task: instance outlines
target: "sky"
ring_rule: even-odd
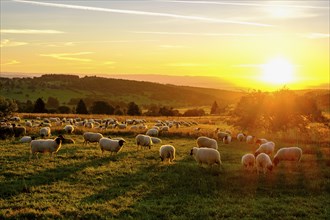
[[[276,89],[285,86],[293,89],[316,88],[329,88],[329,31],[329,1],[283,1],[259,1],[209,0],[205,1],[173,0],[141,0],[91,1],[87,0],[75,1],[64,0],[42,1],[18,0],[1,0],[1,25],[0,29],[1,43],[1,72],[26,73],[55,73],[88,74],[105,76],[126,74],[131,76],[135,74],[181,76],[199,76],[216,77],[237,87],[260,89]]]

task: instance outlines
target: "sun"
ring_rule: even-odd
[[[287,60],[281,57],[278,57],[271,60],[270,60],[266,63],[261,65],[262,73],[261,80],[268,83],[275,84],[286,84],[291,82],[294,81],[294,66]]]

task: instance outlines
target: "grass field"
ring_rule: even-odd
[[[307,144],[301,146],[304,152],[303,158],[298,166],[291,162],[281,164],[269,174],[259,175],[241,170],[240,160],[242,155],[255,150],[256,146],[235,141],[228,145],[219,144],[223,166],[221,170],[216,167],[199,167],[189,153],[191,148],[195,146],[195,138],[174,136],[162,137],[163,144],[173,144],[177,152],[174,164],[161,163],[158,152],[160,144],[153,146],[152,149],[136,150],[133,135],[122,133],[127,142],[116,156],[106,154],[102,157],[100,149],[96,144],[82,145],[82,135],[71,135],[76,143],[62,146],[55,159],[51,159],[48,154],[40,156],[40,160],[33,158],[29,160],[29,145],[10,140],[0,141],[0,219],[111,219],[270,219],[330,219],[330,154],[329,145]],[[292,146],[285,143],[276,142],[276,150],[280,146]]]

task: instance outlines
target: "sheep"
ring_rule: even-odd
[[[51,131],[50,127],[42,127],[39,132],[39,133],[42,138],[46,137],[50,137],[51,133]]]
[[[32,156],[33,155],[35,154],[38,159],[38,157],[37,153],[44,153],[48,152],[52,155],[50,156],[53,157],[55,152],[55,155],[61,147],[62,139],[63,141],[63,137],[64,136],[60,135],[58,137],[53,140],[53,139],[34,140],[33,139],[30,144],[31,148],[30,160]]]
[[[21,143],[29,143],[36,138],[33,136],[23,136],[20,140]]]
[[[255,156],[253,154],[249,153],[244,155],[243,155],[241,160],[242,166],[243,164],[244,169],[251,171],[252,171],[255,165]]]
[[[145,147],[149,147],[150,150],[151,148],[151,147],[153,144],[151,137],[147,135],[138,134],[135,139],[136,139],[137,148],[139,148],[139,146]]]
[[[90,128],[94,128],[94,123],[89,121],[90,122],[84,123],[84,125],[85,127]]]
[[[120,140],[116,140],[104,137],[99,140],[99,142],[100,148],[102,152],[102,156],[105,150],[106,151],[110,151],[111,154],[114,153],[116,154],[117,153],[122,149],[123,145],[125,142],[125,140],[121,139]]]
[[[220,140],[221,140],[226,136],[229,134],[226,132],[220,132],[222,131],[216,133],[216,137]]]
[[[151,136],[158,136],[159,131],[157,129],[153,128],[148,130],[147,129],[146,135]]]
[[[201,148],[212,148],[217,150],[218,149],[218,145],[216,140],[215,139],[209,138],[205,136],[200,136],[202,137],[198,137],[196,142],[198,147]]]
[[[71,138],[63,138],[62,144],[75,144],[75,141]]]
[[[25,124],[25,126],[28,127],[32,127],[33,125],[31,121],[27,121],[26,119]]]
[[[246,135],[244,133],[240,133],[238,134],[237,135],[237,140],[241,142],[246,140]]]
[[[16,124],[12,124],[13,129],[14,133],[14,137],[18,137],[23,136],[26,134],[26,128],[22,126],[16,126]]]
[[[260,145],[258,149],[256,150],[254,156],[255,154],[255,158],[258,154],[262,153],[265,153],[270,156],[271,155],[273,154],[275,147],[275,143],[271,141],[268,142]]]
[[[282,148],[278,150],[273,159],[274,166],[277,166],[280,161],[296,161],[297,163],[300,162],[302,155],[302,149],[298,147],[288,147],[286,148]]]
[[[221,161],[220,154],[218,151],[212,148],[199,148],[195,147],[191,149],[190,155],[194,156],[194,157],[196,161],[200,165],[206,164],[210,166],[215,165],[213,164],[218,164],[219,166],[220,167],[222,163]]]
[[[127,124],[123,123],[124,124],[115,124],[115,128],[117,125],[118,129],[126,129],[127,128]]]
[[[74,126],[70,125],[66,125],[64,128],[65,132],[69,134],[72,134],[74,130]]]
[[[264,138],[259,138],[256,140],[256,144],[260,144],[260,145],[268,142],[268,140]]]
[[[83,134],[84,142],[83,144],[87,144],[86,145],[90,142],[95,143],[95,142],[99,142],[100,139],[104,137],[103,136],[101,133],[88,132],[86,132]]]
[[[255,137],[254,136],[248,135],[246,138],[246,143],[251,144],[253,144]]]
[[[268,155],[264,153],[260,153],[256,158],[256,162],[257,172],[258,174],[262,171],[265,175],[268,169],[269,173],[270,172],[272,171],[273,167],[272,161]]]
[[[168,132],[169,132],[169,128],[170,130],[169,126],[162,126],[161,128],[161,132],[165,132],[163,133]]]
[[[159,154],[161,159],[161,161],[163,161],[167,159],[168,159],[169,163],[173,162],[173,161],[175,158],[175,150],[174,146],[170,145],[162,145],[159,150]]]
[[[162,140],[156,137],[151,137],[153,144],[157,144],[162,142]]]
[[[223,143],[228,144],[231,142],[232,137],[229,135],[225,136],[223,139]]]
[[[14,132],[12,127],[10,126],[4,125],[6,126],[1,126],[0,129],[0,139],[5,140],[7,138],[12,138],[14,136]]]

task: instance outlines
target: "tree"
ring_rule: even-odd
[[[85,104],[83,100],[81,98],[76,107],[76,114],[88,114],[88,112]]]
[[[133,103],[135,102],[130,102],[128,105],[127,114],[132,116],[135,115],[141,115],[141,112],[137,104]]]
[[[71,113],[71,109],[67,106],[59,106],[58,108],[58,112],[62,114],[66,114]]]
[[[195,108],[197,109],[191,109],[184,112],[183,116],[203,116],[205,115],[205,111],[203,109],[199,109]]]
[[[107,114],[112,115],[114,112],[114,107],[108,104],[107,102],[103,101],[97,101],[93,103],[91,109],[90,108],[91,113],[96,114]]]
[[[52,97],[48,97],[47,104],[46,102],[46,106],[49,110],[49,108],[53,109],[57,109],[58,108],[60,103],[59,102],[57,98]]]
[[[45,104],[43,100],[41,99],[43,98],[38,98],[35,103],[34,106],[33,112],[36,113],[47,113],[47,109],[45,108]]]
[[[210,114],[218,114],[219,112],[219,107],[216,101],[215,100],[211,108]]]
[[[18,107],[15,101],[4,97],[0,96],[0,117],[5,117],[10,115],[18,110]]]

